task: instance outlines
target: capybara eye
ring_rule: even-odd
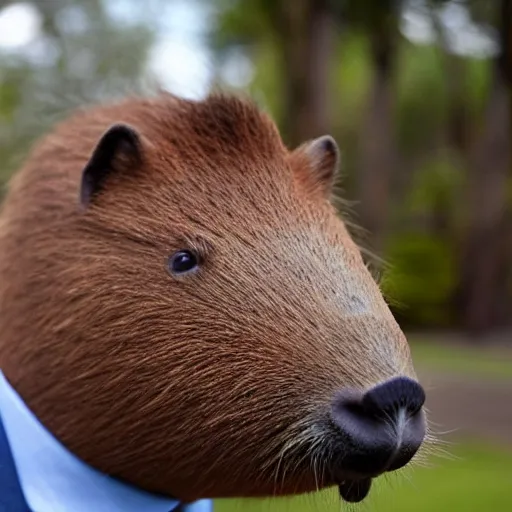
[[[188,273],[197,269],[198,265],[198,258],[192,251],[188,250],[180,250],[174,254],[170,257],[168,263],[169,271],[173,274],[181,274]]]

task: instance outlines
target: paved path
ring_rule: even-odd
[[[434,431],[441,432],[449,431],[449,434],[441,436],[442,439],[453,439],[476,438],[495,443],[504,443],[512,448],[512,381],[495,381],[479,377],[440,374],[424,370],[418,370],[419,376],[427,392],[427,401],[426,406],[429,411],[429,416],[434,425]]]

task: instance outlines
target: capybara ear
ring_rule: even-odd
[[[82,206],[86,208],[93,202],[98,193],[102,190],[106,179],[111,173],[119,169],[121,162],[136,164],[140,162],[142,157],[141,152],[141,142],[140,137],[135,129],[125,124],[115,124],[110,127],[102,136],[96,146],[89,160],[82,173],[80,192],[80,201]]]
[[[292,160],[301,168],[301,172],[306,172],[309,176],[305,177],[313,186],[313,188],[320,188],[323,193],[328,196],[331,194],[335,179],[339,168],[340,154],[338,146],[333,137],[329,135],[325,135],[304,143],[292,152]]]

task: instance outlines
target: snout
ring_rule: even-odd
[[[386,472],[398,469],[406,465],[414,456],[422,444],[427,429],[423,407],[425,400],[425,392],[418,382],[406,377],[398,377],[380,384],[366,392],[345,391],[337,395],[331,410],[331,419],[343,447],[338,460],[333,463],[340,475],[353,475],[350,484],[355,496],[343,496],[349,501],[359,501],[357,494],[358,487],[368,492],[371,478]],[[339,490],[343,493],[342,485]]]

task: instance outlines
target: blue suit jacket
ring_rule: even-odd
[[[176,500],[148,493],[103,474],[87,465],[71,453],[52,436],[30,411],[0,371],[0,512],[193,512],[212,512],[214,506],[210,500],[203,500],[190,504],[182,504]]]
[[[12,455],[3,424],[0,417],[0,512],[31,512],[28,505],[25,500]]]

